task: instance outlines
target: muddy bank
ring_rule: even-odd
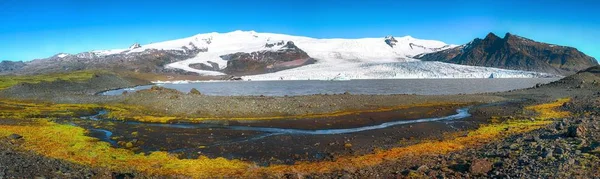
[[[181,158],[193,159],[200,156],[217,157],[224,157],[230,159],[238,159],[264,166],[275,164],[293,164],[297,162],[332,160],[337,157],[361,155],[371,153],[376,150],[385,150],[390,148],[411,145],[423,140],[440,140],[446,138],[447,134],[474,129],[479,125],[487,122],[493,112],[486,111],[521,101],[515,101],[480,105],[468,106],[432,106],[416,107],[384,112],[369,112],[328,118],[281,120],[271,120],[249,123],[205,124],[183,123],[171,123],[167,124],[93,119],[67,121],[92,131],[90,135],[111,143],[115,147],[127,148],[134,151],[148,153],[155,151],[167,151],[174,154],[179,154]],[[469,110],[473,111],[479,115],[471,116]],[[326,125],[330,122],[337,125]],[[366,121],[365,116],[369,117]]]
[[[398,95],[314,95],[304,96],[282,97],[240,96],[233,97],[215,96],[189,95],[169,92],[140,92],[127,95],[123,103],[128,105],[139,106],[150,111],[163,113],[170,116],[202,117],[237,118],[235,117],[249,118],[253,117],[294,116],[299,116],[309,114],[320,114],[333,113],[343,111],[353,111],[375,109],[390,107],[407,106],[422,104],[428,104],[433,105],[453,103],[490,103],[505,100],[505,98],[491,95],[460,95],[438,96]]]

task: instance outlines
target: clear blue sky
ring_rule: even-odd
[[[600,3],[593,0],[501,0],[429,0],[421,2],[414,0],[409,1],[395,0],[386,1],[348,0],[338,1],[328,0],[304,0],[300,1],[272,0],[227,0],[193,1],[165,0],[160,1],[142,0],[0,0],[0,60],[28,60],[51,56],[60,52],[75,53],[97,49],[125,48],[137,41],[141,44],[185,37],[200,33],[217,32],[227,32],[235,30],[254,30],[258,32],[268,32],[324,38],[382,37],[389,34],[397,36],[410,35],[417,38],[442,40],[447,43],[460,44],[468,42],[476,37],[483,37],[491,31],[502,37],[506,31],[540,41],[575,47],[600,60],[600,11]]]

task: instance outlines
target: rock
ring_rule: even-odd
[[[424,172],[430,169],[429,168],[427,165],[423,165],[417,168],[418,173],[419,172]]]
[[[582,125],[576,125],[568,128],[568,130],[566,134],[567,137],[578,137],[582,138],[585,137],[586,128]]]
[[[555,127],[556,130],[560,130],[559,131],[564,129],[564,123],[562,122],[558,122]]]
[[[23,138],[24,137],[18,134],[12,134],[8,136],[10,140],[11,139],[14,140],[18,140]]]
[[[555,149],[554,152],[559,155],[561,155],[565,154],[565,150],[563,148],[559,147]]]
[[[520,145],[516,143],[514,143],[510,145],[509,148],[509,149],[514,150],[519,150],[520,149]]]
[[[470,173],[476,175],[485,174],[492,170],[492,165],[494,164],[490,162],[485,159],[476,159],[472,161],[470,166],[469,169]]]
[[[549,158],[553,157],[553,155],[552,151],[548,150],[548,151],[543,152],[542,157],[545,158]]]
[[[196,95],[202,95],[199,90],[195,89],[197,88],[192,88],[189,93],[189,94]]]
[[[541,145],[538,145],[536,148],[537,151],[544,151],[545,149],[545,147]]]
[[[129,142],[125,144],[125,147],[128,148],[132,148],[134,146],[132,142]]]

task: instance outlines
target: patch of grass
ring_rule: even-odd
[[[77,82],[84,81],[91,79],[95,74],[100,73],[105,73],[107,72],[95,71],[75,71],[77,72],[63,73],[58,73],[38,75],[8,75],[0,76],[0,90],[2,90],[21,83],[38,83],[46,81],[46,82],[50,82],[58,80],[73,81]]]

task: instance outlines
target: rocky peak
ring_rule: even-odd
[[[293,41],[289,41],[281,48],[284,49],[298,49],[298,48],[294,43]]]
[[[281,46],[285,44],[285,43],[282,39],[281,41],[272,43],[266,43],[265,46],[267,48],[271,48],[275,46]]]
[[[488,33],[484,39],[485,40],[496,40],[501,38],[499,37],[495,34],[491,32],[489,33]]]
[[[389,45],[389,46],[393,48],[396,44],[398,42],[393,36],[389,35],[385,37],[385,43]]]
[[[139,43],[135,43],[129,47],[129,50],[132,50],[137,48],[141,48],[141,45]]]
[[[467,65],[492,67],[516,70],[534,71],[562,75],[569,75],[581,70],[599,64],[594,59],[571,47],[558,46],[535,41],[509,33],[505,34],[504,38],[499,37],[493,33],[489,33],[484,39],[477,38],[464,46],[439,52],[432,53],[419,56],[420,60],[431,61],[440,61]]]

